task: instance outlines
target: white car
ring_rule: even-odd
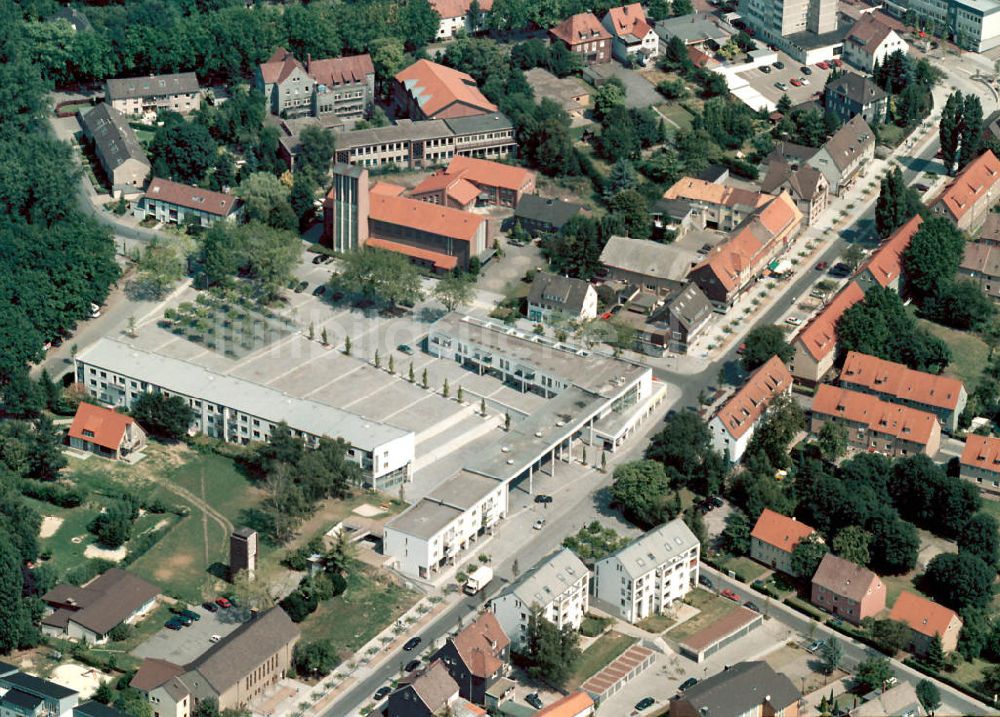
[[[537,530],[541,530],[545,524],[545,519],[539,519],[535,521],[533,525],[533,529]]]
[[[800,82],[805,86],[810,84],[809,80],[807,78],[803,77],[801,79],[800,77]]]
[[[90,318],[100,318],[101,314],[100,306],[97,304],[92,302],[90,305]]]
[[[795,316],[790,316],[785,319],[785,322],[793,326],[798,326],[802,324],[802,320]]]
[[[213,643],[217,643],[221,641],[221,639],[222,639],[220,635],[215,634],[210,637],[210,641]]]

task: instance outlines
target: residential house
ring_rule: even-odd
[[[765,508],[758,518],[751,533],[751,542],[750,557],[755,560],[775,570],[788,574],[792,573],[791,559],[793,550],[798,543],[816,532],[812,527],[796,520]]]
[[[731,306],[738,296],[756,281],[772,261],[782,254],[796,235],[801,225],[802,215],[787,192],[782,192],[750,215],[736,228],[727,240],[710,251],[704,260],[689,272],[690,279],[698,284],[707,297],[717,306]]]
[[[254,698],[273,689],[287,673],[292,663],[293,650],[300,636],[299,629],[279,606],[252,617],[183,668],[163,660],[145,659],[129,684],[140,691],[150,702],[155,713],[162,704],[169,707],[160,717],[184,717],[194,711],[190,706],[209,699],[215,700],[220,710],[244,710]]]
[[[775,194],[787,191],[802,214],[807,225],[814,225],[828,205],[829,184],[824,174],[813,167],[806,165],[795,168],[787,162],[775,158],[769,160],[767,173],[761,182],[760,189],[763,194]]]
[[[478,0],[477,5],[479,12],[477,17],[471,17],[472,0],[431,0],[431,6],[440,18],[439,26],[436,38],[439,41],[452,39],[458,31],[471,35],[484,26],[488,14],[492,8],[492,0]]]
[[[778,356],[774,356],[753,372],[742,387],[722,405],[716,414],[709,422],[709,429],[712,435],[712,443],[714,451],[721,452],[732,464],[740,461],[756,428],[763,419],[772,401],[779,396],[791,394],[792,376]]]
[[[596,713],[596,707],[594,701],[588,693],[581,690],[569,694],[544,707],[540,710],[534,713],[533,717],[590,717]]]
[[[988,150],[968,164],[939,196],[937,200],[930,208],[935,215],[946,217],[960,229],[973,234],[984,222],[991,209],[1000,201],[1000,192],[997,183],[1000,179],[1000,162],[992,151]]]
[[[659,39],[639,2],[610,8],[602,20],[602,26],[612,35],[612,56],[622,62],[635,62],[643,65],[650,59],[659,55]]]
[[[788,163],[794,168],[798,168],[805,165],[817,152],[817,148],[799,144],[788,141],[776,141],[771,152],[768,156],[769,160],[779,160]]]
[[[875,396],[825,384],[820,384],[812,402],[811,432],[817,433],[828,420],[843,424],[848,430],[849,445],[859,451],[880,453],[893,457],[918,454],[934,456],[940,448],[941,436],[941,426],[934,414],[897,404],[883,401]]]
[[[68,433],[69,445],[77,450],[93,452],[103,457],[118,460],[124,459],[143,448],[146,441],[146,433],[132,417],[107,408],[84,402],[80,402]]]
[[[947,432],[952,433],[957,431],[959,418],[966,406],[968,395],[962,381],[951,377],[913,370],[902,364],[852,351],[848,353],[839,377],[839,384],[845,388],[870,394],[882,399],[934,414]]]
[[[408,117],[412,120],[449,119],[494,113],[498,110],[480,91],[474,79],[466,73],[422,58],[396,74],[392,86],[392,100],[397,116]]]
[[[491,601],[491,609],[515,650],[523,647],[531,611],[537,609],[541,611],[541,615],[559,628],[568,626],[575,630],[580,627],[589,607],[589,585],[591,573],[579,558],[568,548],[563,548],[544,558],[530,570],[526,571]]]
[[[871,255],[860,268],[854,280],[866,294],[873,285],[891,289],[899,293],[902,281],[902,257],[923,221],[921,215],[915,215],[891,234]]]
[[[917,695],[915,686],[912,682],[904,681],[884,690],[876,690],[864,696],[865,701],[853,709],[848,713],[849,717],[923,717],[928,714],[924,709]]]
[[[688,272],[701,261],[702,257],[699,253],[676,244],[668,244],[613,235],[608,240],[600,256],[601,263],[607,271],[606,280],[624,282],[660,296],[670,295],[685,287]]]
[[[506,676],[510,671],[509,658],[510,640],[491,611],[480,613],[474,622],[461,630],[456,636],[447,638],[446,643],[430,658],[429,662],[442,661],[450,675],[459,687],[459,693],[462,698],[477,704],[485,704],[487,691],[498,680]]]
[[[699,338],[711,319],[713,312],[712,303],[695,283],[690,283],[666,300],[663,311],[654,315],[654,319],[666,320],[668,332],[668,341],[665,348],[672,352],[686,354],[690,345]]]
[[[267,107],[272,114],[288,117],[321,117],[360,118],[369,114],[375,95],[375,70],[369,54],[314,60],[308,55],[304,64],[283,47],[279,47],[266,62],[259,65],[255,77],[255,84],[264,94]]]
[[[526,194],[521,197],[514,214],[514,219],[531,237],[536,238],[543,233],[558,233],[570,219],[577,216],[584,210],[584,206],[559,199],[541,197],[535,194]]]
[[[969,433],[966,437],[962,454],[959,460],[960,477],[976,484],[980,491],[990,497],[1000,498],[1000,438]]]
[[[826,111],[830,112],[843,122],[847,122],[854,117],[860,115],[869,126],[877,126],[886,122],[889,102],[887,93],[872,80],[854,72],[846,71],[843,75],[827,83],[824,90],[824,100]]]
[[[105,95],[104,101],[117,111],[125,115],[138,116],[157,113],[161,111],[170,111],[185,115],[198,110],[200,106],[201,91],[197,78],[194,72],[111,79],[106,80]]]
[[[76,691],[53,682],[18,671],[16,667],[0,663],[0,713],[5,717],[71,717],[79,701],[79,695]]]
[[[670,717],[777,717],[798,717],[801,695],[789,678],[783,674],[775,672],[765,661],[755,661],[738,663],[696,684],[671,701],[669,713]]]
[[[139,192],[149,174],[151,165],[132,128],[128,123],[127,118],[108,104],[102,102],[85,114],[80,111],[79,116],[84,136],[91,145],[111,186],[112,196],[119,193],[128,194]]]
[[[689,203],[701,217],[696,222],[700,228],[716,229],[728,232],[733,230],[749,216],[772,200],[773,196],[690,177],[682,177],[664,193],[663,198],[667,200],[683,200]]]
[[[569,116],[573,127],[592,124],[590,120],[585,117],[586,110],[590,107],[592,88],[579,78],[572,76],[560,78],[543,68],[537,67],[525,71],[524,76],[533,91],[535,97],[544,97],[557,103]]]
[[[162,223],[172,223],[180,225],[195,223],[203,227],[209,227],[217,221],[237,222],[243,217],[243,201],[231,194],[213,191],[160,178],[153,178],[149,185],[143,198],[136,206],[135,215],[143,219],[151,217]]]
[[[876,65],[884,64],[886,57],[898,51],[908,52],[908,44],[894,29],[882,21],[875,13],[861,15],[845,38],[843,50],[843,59],[855,67],[867,73],[872,73]]]
[[[399,682],[399,687],[388,696],[385,711],[386,717],[438,717],[459,700],[459,686],[449,674],[447,667],[442,660],[436,660]]]
[[[905,649],[916,655],[925,655],[935,636],[940,638],[944,652],[951,653],[956,649],[963,622],[955,611],[909,591],[902,591],[898,597],[890,612],[889,619],[904,623],[909,629],[909,639]]]
[[[707,46],[714,49],[724,46],[732,36],[736,35],[738,31],[725,19],[708,12],[698,12],[691,14],[671,17],[659,21],[655,23],[654,29],[660,41],[660,55],[664,52],[667,44],[672,37],[679,37],[688,47],[703,48]]]
[[[535,191],[536,173],[523,168],[497,162],[465,156],[456,156],[450,162],[447,168],[432,175],[416,186],[411,192],[412,197],[436,204],[458,206],[469,196],[468,186],[477,190],[472,200],[482,204],[516,208],[522,197]],[[452,194],[456,194],[460,199],[453,199]]]
[[[700,547],[698,539],[681,519],[677,518],[642,535],[615,553],[596,562],[594,566],[593,592],[595,604],[614,616],[634,624],[652,615],[664,613],[698,584]]]
[[[986,295],[992,299],[996,300],[1000,299],[1000,246],[992,242],[976,241],[966,241],[964,248],[964,254],[956,274],[956,279],[974,281]],[[1000,216],[991,214],[990,216]]]
[[[845,123],[819,150],[808,159],[807,163],[819,170],[826,176],[831,192],[838,196],[846,189],[851,186],[858,177],[863,176],[867,167],[874,160],[875,144],[875,135],[862,116],[856,115]]]
[[[598,301],[597,293],[593,285],[581,279],[560,276],[543,272],[535,274],[527,300],[527,315],[529,320],[538,323],[548,323],[558,316],[564,321],[583,321],[596,318]]]
[[[147,614],[155,607],[160,591],[159,587],[121,569],[111,568],[81,587],[68,584],[58,584],[40,598],[46,604],[47,613],[41,620],[42,634],[82,641],[88,644],[101,644],[108,641],[109,634],[116,627],[123,624],[132,624]]]
[[[870,570],[838,556],[829,553],[824,556],[811,580],[811,600],[812,604],[856,625],[860,625],[863,618],[874,617],[886,608],[886,586],[876,574]]]
[[[798,333],[793,342],[794,355],[788,369],[796,380],[811,386],[819,383],[833,367],[837,352],[837,340],[836,329],[837,323],[846,310],[864,299],[864,291],[857,282],[851,281]]]
[[[561,42],[572,52],[579,54],[585,64],[605,63],[610,62],[612,55],[612,36],[592,13],[586,12],[573,15],[549,30],[549,35],[552,42]]]
[[[90,700],[74,707],[72,711],[73,717],[128,717],[127,713],[94,700]]]

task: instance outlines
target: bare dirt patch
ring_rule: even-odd
[[[164,563],[156,569],[155,574],[158,580],[166,581],[172,578],[176,571],[189,567],[193,562],[193,556],[186,554],[177,554],[172,556]]]
[[[363,503],[352,510],[352,513],[365,517],[374,517],[389,511],[385,509],[367,503]]]
[[[53,516],[45,516],[42,520],[39,533],[39,538],[46,539],[52,537],[58,530],[64,521],[64,518]]]
[[[86,698],[92,695],[100,685],[102,674],[99,670],[74,663],[58,665],[52,672],[51,678],[56,682],[80,693],[81,698]]]
[[[119,562],[125,558],[127,554],[127,548],[123,546],[116,549],[107,549],[98,547],[97,545],[92,544],[85,547],[84,556],[88,558],[96,558],[108,560],[114,562]]]

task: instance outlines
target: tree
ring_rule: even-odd
[[[398,36],[404,38],[408,49],[422,48],[435,39],[440,23],[440,17],[427,0],[406,0],[400,12]]]
[[[51,480],[57,477],[58,473],[68,463],[62,452],[62,435],[55,427],[51,418],[43,414],[34,421],[34,431],[29,449],[29,468],[31,476],[43,480]]]
[[[651,235],[652,225],[649,214],[648,203],[643,195],[634,189],[626,189],[615,194],[607,203],[611,214],[621,219],[626,233],[630,238],[645,239]]]
[[[899,575],[908,572],[915,567],[920,540],[914,525],[896,517],[891,520],[876,519],[867,525],[872,535],[870,549],[872,569],[881,574]]]
[[[97,515],[88,526],[88,530],[95,535],[100,543],[108,548],[115,549],[125,544],[131,536],[132,518],[130,507],[121,501],[111,500],[103,512]]]
[[[134,400],[130,408],[130,413],[141,426],[151,434],[163,438],[176,440],[185,436],[189,428],[195,419],[195,414],[186,401],[181,396],[173,396],[167,397],[159,393],[143,393]]]
[[[209,697],[198,701],[192,713],[192,717],[219,717],[220,712],[217,699]]]
[[[7,654],[23,645],[31,630],[31,625],[26,602],[22,600],[22,588],[23,582],[21,568],[22,563],[20,554],[6,531],[0,528],[0,654]]]
[[[694,11],[691,0],[672,0],[671,6],[672,14],[675,16],[691,15]]]
[[[922,207],[919,196],[907,186],[899,168],[895,167],[881,179],[879,196],[876,203],[876,231],[882,239],[886,239],[897,229],[918,213]]]
[[[745,514],[740,511],[733,511],[726,519],[726,526],[722,533],[723,544],[728,551],[735,555],[748,555],[750,550],[752,525]]]
[[[946,656],[943,648],[943,644],[939,633],[935,633],[923,658],[923,662],[929,667],[936,671],[940,671],[944,666],[946,662]]]
[[[702,464],[706,455],[711,452],[712,438],[710,430],[704,420],[695,413],[683,411],[668,417],[662,430],[653,436],[645,452],[645,457],[663,464],[671,473],[675,472],[681,481],[693,475]]]
[[[184,261],[174,244],[154,239],[145,249],[139,262],[139,273],[132,288],[141,298],[154,299],[160,299],[183,277],[185,268]]]
[[[911,240],[903,256],[903,261],[907,292],[921,303],[925,297],[934,296],[941,285],[952,280],[964,255],[965,239],[961,231],[945,218],[935,216],[924,221]]]
[[[842,648],[838,640],[833,637],[829,637],[824,642],[821,648],[820,654],[822,659],[822,669],[825,675],[832,675],[838,667],[843,654]]]
[[[791,561],[791,566],[793,574],[800,578],[811,579],[823,558],[830,550],[820,539],[818,535],[814,534],[798,542],[792,552]]]
[[[475,288],[474,283],[464,276],[448,275],[438,281],[433,290],[434,297],[442,303],[448,311],[454,311],[471,303],[475,296]]]
[[[893,676],[891,666],[889,660],[884,657],[871,657],[859,663],[855,675],[855,679],[863,688],[865,692],[881,690],[886,682]]]
[[[939,689],[934,683],[927,679],[921,679],[916,686],[916,694],[923,708],[933,717],[936,711],[941,705],[941,698]]]
[[[593,109],[595,117],[600,120],[609,114],[614,107],[624,107],[625,103],[625,90],[620,81],[612,80],[600,86],[595,92],[593,102]]]
[[[132,717],[153,717],[153,710],[147,698],[135,688],[129,686],[119,690],[113,704],[114,707]]]
[[[197,122],[188,122],[171,113],[162,126],[158,129],[150,146],[150,157],[153,164],[153,175],[187,184],[196,184],[205,180],[209,169],[215,166],[217,159],[218,145],[204,125]]]
[[[890,619],[872,620],[869,630],[872,640],[876,643],[880,650],[892,657],[909,643],[909,627],[904,623]]]
[[[744,337],[744,348],[740,359],[742,367],[750,373],[776,355],[785,363],[789,362],[794,356],[794,350],[787,341],[785,333],[781,327],[774,325],[765,325],[753,329]]]
[[[605,196],[611,197],[620,192],[629,189],[636,189],[639,184],[639,176],[632,162],[627,159],[622,158],[613,165],[604,189]]]
[[[92,694],[92,699],[102,704],[106,705],[110,704],[114,697],[114,693],[108,681],[102,679],[96,691]]]
[[[370,301],[381,301],[391,305],[416,303],[423,295],[418,271],[402,254],[375,249],[366,249],[348,254],[343,258],[343,269],[339,277],[335,277],[333,282],[346,292]]]
[[[641,460],[620,465],[615,468],[613,476],[612,495],[615,501],[621,505],[627,518],[644,529],[650,529],[676,517],[676,513],[671,515],[669,499],[669,482],[662,464],[652,460]]]
[[[959,169],[963,168],[979,155],[982,144],[983,124],[983,111],[979,97],[970,91],[963,99],[961,127],[961,144],[958,157]]]
[[[978,331],[988,328],[996,312],[995,306],[976,283],[966,280],[951,279],[939,282],[934,294],[923,298],[920,308],[923,316],[937,323],[964,331],[974,330]]]
[[[325,182],[330,170],[330,165],[336,149],[336,142],[334,134],[330,130],[320,127],[310,126],[303,129],[299,136],[300,146],[299,152],[296,157],[295,166],[296,171],[311,175],[319,183]]]
[[[330,673],[339,662],[336,652],[329,640],[318,640],[307,643],[300,643],[296,645],[293,656],[293,661],[296,671],[300,675],[316,678],[322,677]]]
[[[271,173],[257,172],[245,177],[235,192],[244,202],[244,210],[248,221],[259,222],[275,228],[291,230],[297,227],[298,223],[290,203],[290,188]]]
[[[572,674],[581,655],[579,644],[579,634],[568,624],[561,629],[542,616],[540,608],[533,606],[529,615],[525,638],[525,657],[528,663],[528,672],[534,678],[543,680],[551,684],[561,684]]]
[[[748,465],[752,465],[754,456],[758,456],[766,461],[769,466],[767,473],[773,475],[773,470],[789,468],[790,464],[788,448],[792,440],[806,425],[804,413],[798,403],[788,395],[782,395],[772,400],[764,419],[755,431],[747,448],[743,461]]]
[[[939,122],[939,138],[942,156],[947,172],[951,175],[958,159],[958,153],[961,134],[961,118],[963,107],[962,92],[956,91],[948,96]]]
[[[859,526],[848,526],[838,532],[832,543],[835,554],[860,566],[866,566],[870,560],[869,546],[872,540],[872,535]]]
[[[848,430],[843,424],[828,421],[822,426],[817,434],[816,444],[824,458],[829,461],[834,461],[841,457],[846,451],[849,439]]]
[[[961,552],[957,554],[945,553],[939,554],[930,560],[923,578],[927,593],[940,603],[959,611],[967,607],[985,607],[993,596],[992,585],[997,573],[973,553]]]
[[[973,515],[958,534],[957,541],[959,552],[965,552],[976,556],[989,566],[996,566],[1000,557],[1000,524],[991,514],[984,512],[978,512]]]

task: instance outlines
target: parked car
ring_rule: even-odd
[[[535,497],[534,502],[544,504],[552,503],[553,499],[550,495],[540,494]]]
[[[409,355],[413,355],[414,351],[412,347],[407,344],[401,344],[397,346],[397,350],[404,354]]]
[[[810,653],[814,653],[820,650],[823,646],[825,641],[821,640],[817,640],[808,644],[805,649]]]
[[[174,619],[170,619],[163,625],[168,629],[176,631],[180,630],[184,627],[183,623]]]
[[[710,579],[706,576],[702,574],[703,575],[699,575],[699,584],[710,589],[714,589],[714,585]]]
[[[800,68],[803,74],[807,75],[811,75],[813,71],[810,67],[806,66],[803,66]]]
[[[636,711],[642,711],[650,707],[655,703],[655,699],[651,697],[645,697],[638,702],[635,706]]]
[[[99,318],[101,315],[101,307],[97,304],[92,302],[90,305],[90,318],[94,319],[95,318]]]
[[[383,686],[376,691],[373,696],[373,700],[380,701],[386,697],[392,692],[391,688],[387,686]]]
[[[531,706],[536,709],[542,709],[544,706],[544,704],[537,693],[530,693],[525,697],[525,701]]]
[[[718,508],[724,506],[724,500],[720,496],[715,495],[707,497],[707,500],[711,503],[713,507]]]
[[[826,270],[829,266],[828,262],[824,261],[821,261],[816,264],[815,269],[821,271]]]
[[[173,619],[179,622],[184,626],[190,626],[194,621],[190,618],[186,616],[182,615],[176,615]]]
[[[793,86],[798,87],[802,86],[802,82],[798,79],[796,78],[792,78],[789,83]]]
[[[321,254],[317,254],[313,259],[312,262],[314,265],[318,265],[324,262],[325,258],[325,256]]]
[[[534,522],[533,526],[532,526],[534,530],[541,530],[544,526],[546,521],[542,517]]]
[[[680,684],[679,689],[682,692],[687,690],[694,686],[698,683],[698,678],[690,677]]]
[[[746,601],[743,606],[755,612],[760,612],[759,607],[755,603],[751,601]]]
[[[735,602],[740,602],[740,597],[733,590],[726,588],[721,591],[720,595]]]
[[[780,90],[785,91],[789,88],[788,87],[784,82],[775,82],[775,87]]]
[[[771,73],[772,69],[770,66],[766,65],[760,67],[761,72],[767,74]]]
[[[219,608],[215,603],[210,601],[207,601],[202,604],[203,608],[209,612],[213,613],[217,612]]]
[[[320,284],[313,290],[312,295],[318,297],[322,297],[326,290],[326,285]]]
[[[929,191],[930,187],[928,185],[920,183],[918,183],[914,185],[914,187],[917,191],[924,192],[925,192]]]
[[[216,605],[223,609],[227,609],[232,607],[232,603],[228,599],[224,597],[220,597],[215,600]]]
[[[843,61],[839,58],[833,58],[830,62],[834,67],[841,68],[843,65]]]
[[[421,665],[421,661],[419,659],[415,659],[407,663],[405,667],[405,672],[410,673],[416,670]]]
[[[802,324],[802,320],[798,317],[794,316],[790,316],[785,319],[785,322],[793,326],[798,326]]]
[[[783,70],[785,66],[784,63],[780,61],[777,61],[773,63],[773,67],[779,70]]]
[[[410,638],[404,645],[403,648],[404,651],[411,651],[415,649],[420,643],[421,645],[422,640],[419,636]]]
[[[197,621],[201,619],[201,616],[197,613],[189,609],[179,610],[178,615],[188,618],[193,621]]]
[[[308,282],[304,281],[300,281],[294,289],[295,293],[302,293],[308,286]]]
[[[209,639],[212,643],[216,643],[220,642],[222,638],[221,636],[217,634],[212,634]]]
[[[808,79],[804,77],[798,79],[802,86],[808,86],[810,83]]]
[[[815,64],[819,69],[828,70],[830,69],[830,65],[826,62],[825,61],[821,61]]]

